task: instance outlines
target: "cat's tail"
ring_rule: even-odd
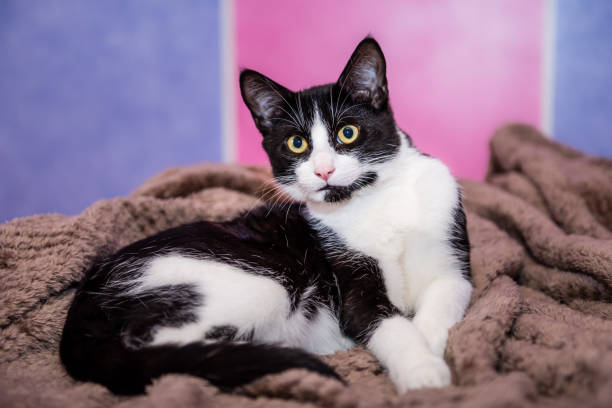
[[[137,349],[128,349],[119,340],[99,343],[95,340],[81,337],[78,341],[71,341],[70,334],[64,333],[60,348],[61,359],[70,375],[79,380],[101,383],[117,394],[134,394],[143,393],[146,386],[154,379],[164,374],[171,373],[189,374],[203,378],[224,389],[229,389],[252,381],[264,375],[277,373],[294,368],[302,368],[341,380],[334,370],[315,357],[299,349],[249,343],[222,342],[209,344],[199,343],[191,343],[183,346],[173,345],[154,346]]]

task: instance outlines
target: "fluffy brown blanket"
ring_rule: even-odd
[[[221,393],[205,381],[191,376],[167,375],[155,381],[143,396],[118,398],[97,384],[75,382],[66,375],[58,359],[58,341],[75,285],[91,263],[133,241],[169,227],[198,220],[226,220],[257,204],[272,186],[269,171],[263,168],[205,164],[168,170],[150,180],[128,197],[98,201],[78,216],[42,215],[17,219],[0,226],[0,407],[109,407],[225,406],[258,407],[328,406],[333,407],[416,406],[597,406],[612,407],[612,180],[612,161],[588,157],[548,140],[528,126],[512,125],[499,130],[491,140],[491,164],[486,183],[462,181],[472,250],[474,295],[465,319],[451,330],[445,357],[453,371],[454,385],[443,389],[420,389],[399,397],[374,358],[361,347],[324,357],[346,380],[350,386],[303,371],[291,371],[258,380],[232,394]]]

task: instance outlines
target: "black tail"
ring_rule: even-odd
[[[302,368],[335,378],[340,379],[334,370],[313,356],[303,351],[296,349],[248,343],[234,343],[224,342],[211,344],[193,343],[183,346],[158,346],[132,350],[126,348],[117,340],[100,342],[94,339],[75,336],[65,330],[60,347],[60,353],[62,361],[70,375],[79,380],[101,383],[117,394],[135,394],[144,392],[146,386],[154,379],[166,373],[180,373],[189,374],[203,378],[220,387],[226,389],[247,383],[267,374],[277,373],[293,368]]]

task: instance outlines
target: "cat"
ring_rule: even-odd
[[[385,58],[377,41],[367,36],[355,49],[337,82],[294,92],[250,69],[240,73],[240,92],[263,138],[262,144],[280,188],[296,201],[287,206],[264,205],[227,222],[200,222],[173,228],[131,244],[86,272],[69,310],[60,345],[61,360],[74,379],[99,382],[118,394],[140,393],[155,378],[167,372],[197,375],[226,390],[268,374],[298,367],[339,379],[335,371],[312,354],[329,354],[359,344],[371,351],[385,368],[400,394],[417,387],[440,387],[450,384],[451,373],[443,358],[449,328],[462,319],[472,293],[468,239],[460,189],[447,167],[436,159],[419,152],[408,135],[397,127],[389,103]]]

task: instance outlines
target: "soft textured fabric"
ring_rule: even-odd
[[[362,347],[322,357],[348,382],[348,386],[299,369],[263,378],[232,393],[222,393],[202,379],[183,375],[165,375],[154,382],[141,397],[118,397],[96,384],[75,382],[66,374],[58,359],[58,345],[65,316],[78,280],[94,261],[105,257],[126,244],[170,227],[198,220],[226,220],[276,194],[268,168],[205,164],[167,170],[144,184],[128,197],[99,201],[77,216],[41,215],[13,220],[0,226],[0,407],[169,407],[283,407],[314,406],[337,407],[418,406],[479,407],[579,406],[612,407],[612,180],[612,161],[586,156],[547,139],[528,126],[514,125],[501,128],[491,139],[491,160],[487,182],[462,181],[468,221],[475,292],[464,320],[451,329],[445,357],[453,372],[453,386],[440,389],[420,389],[398,396],[377,361]]]

